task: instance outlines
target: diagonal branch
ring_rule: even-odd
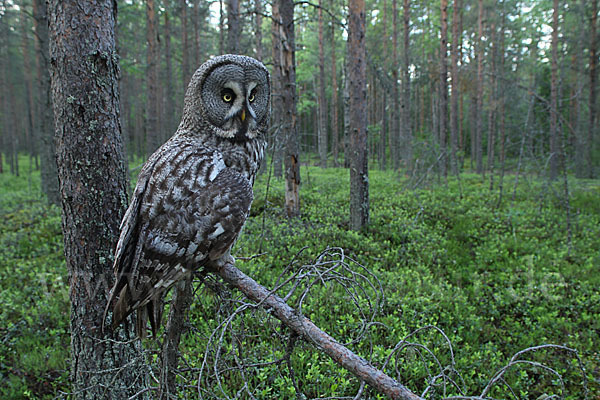
[[[257,302],[263,307],[271,310],[272,314],[298,335],[328,355],[341,366],[349,371],[362,381],[366,382],[378,391],[393,399],[408,400],[422,400],[422,398],[413,393],[401,384],[373,366],[367,361],[336,341],[329,335],[317,327],[314,323],[291,307],[281,298],[256,282],[229,262],[219,269],[214,271],[228,283],[240,290],[250,299]]]

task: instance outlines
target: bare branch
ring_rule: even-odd
[[[336,341],[329,335],[321,330],[311,321],[286,304],[283,299],[265,288],[231,264],[227,263],[221,269],[214,271],[228,283],[238,289],[249,298],[267,308],[290,329],[304,339],[331,357],[334,361],[377,390],[393,399],[422,399],[417,395],[413,393],[401,384],[373,366],[367,361]]]

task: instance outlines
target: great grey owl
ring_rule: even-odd
[[[193,76],[186,92],[182,120],[175,134],[148,159],[140,173],[131,203],[122,220],[120,237],[116,248],[114,265],[116,282],[111,292],[107,309],[114,303],[112,324],[115,329],[128,315],[137,310],[136,332],[139,337],[145,337],[148,318],[155,334],[161,321],[164,293],[179,280],[208,264],[216,267],[231,259],[230,250],[248,217],[253,195],[252,185],[264,154],[266,132],[270,115],[270,75],[262,63],[250,57],[235,55],[223,55],[209,60],[199,67]]]

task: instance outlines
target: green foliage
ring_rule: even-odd
[[[7,399],[44,398],[54,398],[58,389],[66,389],[68,376],[68,345],[70,340],[68,331],[69,305],[66,268],[62,250],[62,240],[60,210],[55,207],[48,207],[39,192],[39,172],[28,178],[20,178],[7,174],[0,175],[0,280],[0,302],[3,306],[0,310],[0,379],[8,384],[0,385],[0,397]]]
[[[548,188],[548,183],[522,177],[514,203],[506,192],[504,203],[496,209],[497,197],[477,175],[463,174],[460,181],[416,190],[406,190],[403,182],[390,172],[370,171],[371,223],[367,232],[358,233],[348,230],[348,170],[302,167],[301,218],[287,221],[283,210],[284,182],[272,178],[267,192],[267,174],[258,177],[252,214],[234,250],[238,266],[266,287],[275,287],[287,266],[286,276],[313,262],[326,247],[342,247],[351,267],[364,275],[364,293],[352,292],[338,282],[314,280],[301,312],[336,339],[381,367],[397,343],[416,329],[434,325],[445,332],[453,349],[436,329],[423,329],[408,340],[426,345],[444,366],[452,364],[462,375],[468,394],[480,393],[495,371],[506,365],[514,353],[528,347],[551,342],[577,349],[584,363],[591,395],[599,392],[600,266],[600,186],[597,181],[571,180],[571,244],[567,239],[564,201]],[[61,390],[68,391],[68,294],[66,269],[63,261],[59,209],[46,207],[37,190],[39,177],[19,178],[0,174],[0,298],[2,302],[0,336],[0,398],[52,398]],[[202,389],[234,397],[246,380],[258,399],[294,399],[297,395],[294,381],[307,398],[354,395],[360,382],[304,341],[297,340],[288,364],[280,361],[291,341],[289,331],[263,309],[250,309],[227,322],[220,310],[241,307],[241,295],[233,290],[230,299],[202,284],[190,313],[192,332],[185,335],[181,353],[192,382],[188,396],[193,399],[199,370],[205,367]],[[436,361],[408,347],[391,359],[385,371],[395,376],[396,367],[402,383],[417,393],[426,387],[427,368],[436,371]],[[561,393],[555,378],[542,369],[520,365],[510,369],[504,379],[525,399]],[[564,377],[566,399],[583,399],[582,375],[575,357],[564,351],[548,350],[529,355],[528,360],[547,363]],[[222,368],[220,383],[212,378],[204,363],[214,362],[219,342],[221,360],[234,355],[244,362],[252,360],[266,364],[243,371]],[[365,330],[365,340],[352,342],[371,319],[370,310],[379,312]],[[488,394],[497,399],[510,397],[500,385]],[[512,176],[506,176],[504,188],[512,188]],[[299,297],[297,293],[287,301],[297,306]],[[368,389],[368,398],[383,398]],[[431,393],[431,398],[440,398],[441,392]],[[288,293],[289,283],[279,293]]]

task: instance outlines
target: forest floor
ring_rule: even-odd
[[[485,391],[489,397],[535,399],[558,394],[569,399],[600,399],[600,181],[569,179],[569,218],[562,181],[551,184],[544,178],[522,175],[513,200],[514,175],[505,176],[501,203],[497,183],[492,191],[479,175],[464,173],[459,177],[409,190],[409,181],[391,172],[370,171],[370,224],[368,230],[359,233],[348,230],[349,177],[346,169],[302,167],[301,217],[289,221],[284,215],[284,181],[262,174],[257,181],[252,214],[234,250],[238,267],[268,288],[279,286],[278,292],[317,325],[396,378],[414,392],[436,398],[461,394],[475,396]],[[23,177],[0,174],[0,382],[1,399],[54,398],[69,390],[69,311],[68,278],[62,251],[60,209],[46,206],[39,190],[39,171]],[[186,397],[234,396],[243,389],[259,399],[295,399],[301,391],[306,398],[355,396],[361,383],[309,345],[298,341],[268,313],[246,303],[239,293],[228,289],[211,277],[199,279],[181,352],[183,360],[179,382]],[[535,347],[518,356],[502,378],[487,391],[486,385],[520,350]],[[147,339],[148,362],[156,369],[156,342]],[[366,388],[363,398],[382,398]],[[537,348],[548,343],[558,346]]]

